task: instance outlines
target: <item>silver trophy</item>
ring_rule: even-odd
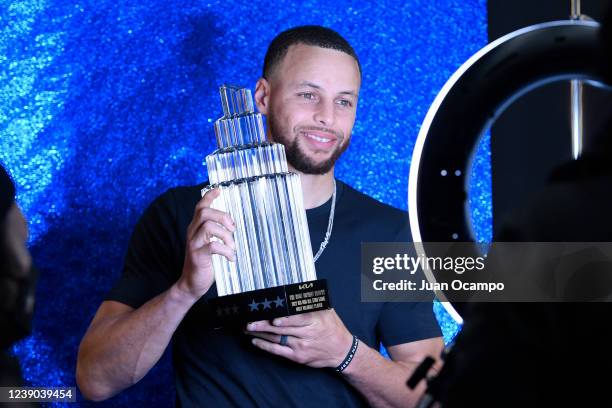
[[[235,222],[236,262],[228,261],[224,256],[213,254],[212,259],[218,295],[217,316],[229,310],[239,314],[237,308],[252,313],[266,312],[266,317],[299,313],[328,307],[325,282],[317,279],[299,176],[288,169],[284,146],[267,141],[261,114],[255,112],[250,90],[238,86],[224,85],[220,87],[223,116],[214,123],[218,149],[206,157],[210,185],[202,189],[202,196],[211,189],[218,188],[221,194],[213,201],[212,208],[227,212]],[[252,320],[250,316],[243,316],[245,320]],[[252,294],[231,297],[248,292]]]

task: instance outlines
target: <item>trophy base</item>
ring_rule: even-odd
[[[220,328],[233,327],[255,321],[266,320],[287,316],[321,310],[329,309],[330,305],[327,287],[327,282],[324,278],[318,280],[280,286],[213,298],[208,300],[211,323],[214,328]]]

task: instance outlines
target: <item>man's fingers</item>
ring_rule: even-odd
[[[280,339],[281,335],[271,333],[263,332],[253,332],[245,331],[245,334],[266,340],[272,343],[275,343],[280,344]]]
[[[206,207],[210,207],[212,203],[220,194],[220,190],[219,188],[215,188],[206,192],[200,200],[196,206],[195,210],[197,211],[199,209]]]
[[[246,327],[247,331],[270,331],[267,329],[274,329],[274,326],[271,325],[269,321],[265,320],[260,320],[262,321],[257,321],[248,323]]]
[[[230,261],[235,261],[236,257],[234,250],[233,250],[226,245],[221,242],[217,241],[213,241],[198,250],[208,250],[210,254],[216,254],[221,255],[225,257]]]
[[[232,233],[225,228],[213,221],[206,221],[191,239],[189,244],[192,249],[197,249],[207,244],[212,241],[211,238],[214,237],[221,239],[225,245],[235,251],[235,242]]]
[[[217,254],[223,256],[230,261],[235,262],[236,258],[235,251],[220,241],[213,241],[199,248],[195,248],[191,250],[191,258],[198,259],[200,255],[208,255]],[[196,264],[201,264],[197,261],[195,261]]]
[[[260,333],[264,332],[271,333],[275,335],[288,335],[296,337],[301,337],[301,331],[299,327],[279,327],[271,325],[269,321],[259,321],[247,324],[246,331],[250,334]]]
[[[209,208],[214,200],[219,196],[220,192],[219,188],[215,188],[206,192],[196,205],[194,209],[194,214],[190,223],[187,229],[187,238],[189,241],[202,222],[199,222],[200,216],[201,211],[205,208]]]
[[[290,347],[280,345],[280,344],[268,341],[261,338],[252,338],[252,344],[257,347],[272,354],[284,357],[296,362],[294,352]]]
[[[189,251],[195,251],[194,256],[199,252],[222,255],[231,261],[235,261],[235,243],[232,234],[236,229],[233,221],[228,213],[216,209],[210,208],[211,203],[220,195],[220,190],[216,188],[206,192],[195,208],[193,217],[187,229],[187,243]],[[212,240],[213,236],[222,241]]]
[[[313,318],[312,313],[318,313],[316,312],[312,312],[284,317],[280,317],[273,320],[272,323],[273,327],[302,327],[311,325],[313,322]]]
[[[221,225],[229,231],[234,232],[236,228],[234,223],[229,214],[225,212],[216,209],[205,207],[206,208],[197,209],[194,214],[193,218],[188,228],[187,239],[191,240],[201,227],[208,221],[213,221]]]

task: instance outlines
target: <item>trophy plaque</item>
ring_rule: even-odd
[[[221,191],[210,207],[229,213],[237,228],[233,234],[236,246],[236,257],[234,262],[227,260],[224,256],[213,254],[212,259],[218,296],[208,300],[214,327],[223,327],[330,308],[326,280],[317,280],[299,175],[289,171],[283,145],[267,141],[261,114],[254,112],[250,89],[224,84],[220,89],[223,114],[214,124],[218,149],[205,158],[210,184],[202,190],[202,195],[215,187]]]

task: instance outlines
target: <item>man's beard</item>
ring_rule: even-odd
[[[291,142],[287,134],[290,130],[285,129],[277,123],[272,115],[268,115],[268,124],[274,141],[284,145],[288,163],[292,165],[296,170],[302,173],[320,175],[328,173],[332,168],[340,156],[348,147],[350,140],[350,134],[346,143],[340,135],[335,133],[339,143],[326,160],[318,162],[309,157],[300,144],[298,134]],[[303,129],[308,131],[308,128]],[[317,128],[313,127],[311,130]]]

